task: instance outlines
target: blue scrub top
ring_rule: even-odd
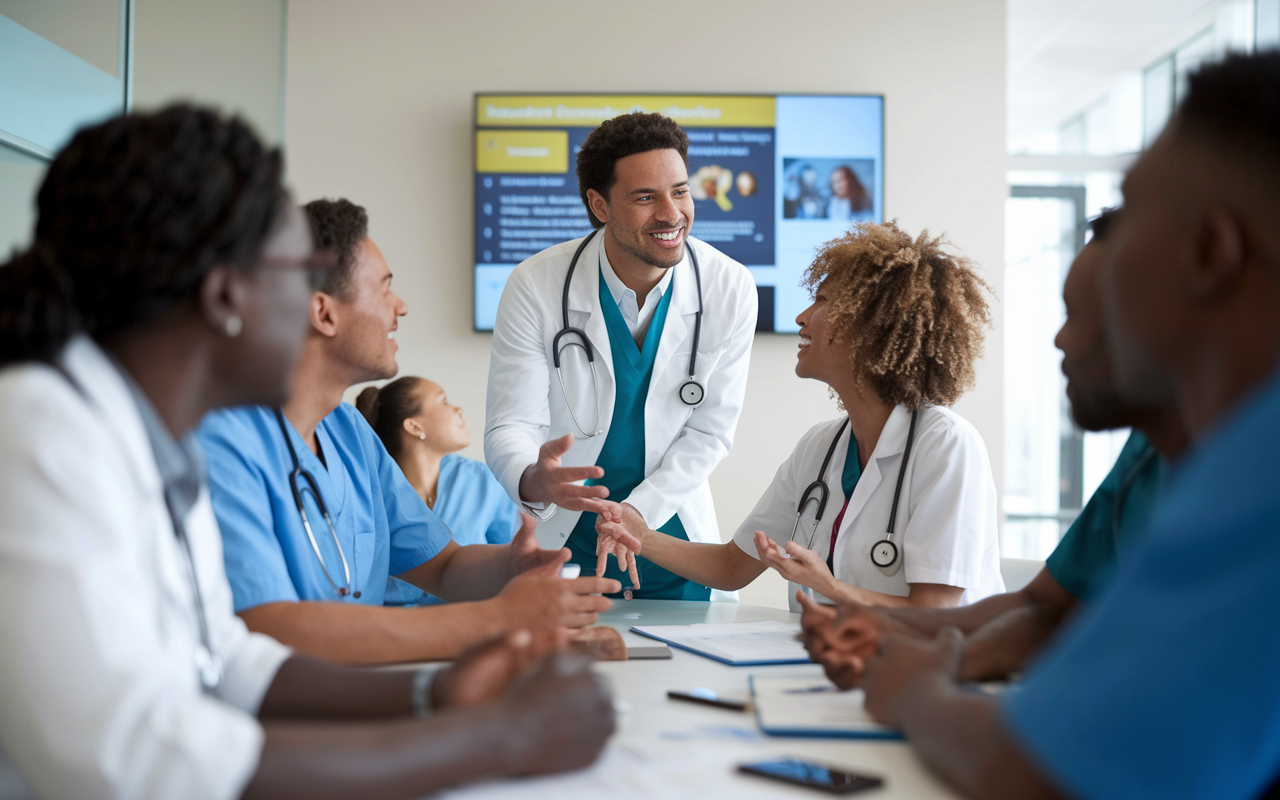
[[[1082,798],[1213,798],[1223,800],[1255,798],[1280,774],[1280,540],[1280,476],[1273,455],[1280,450],[1280,381],[1273,377],[1262,390],[1244,401],[1194,450],[1174,467],[1144,541],[1122,560],[1115,578],[1058,639],[1017,690],[1004,699],[1003,716],[1025,754],[1066,794]]]
[[[389,576],[411,570],[436,556],[450,542],[450,531],[419,497],[361,414],[345,402],[320,422],[316,432],[324,463],[309,449],[287,419],[285,425],[301,463],[316,479],[350,568],[353,594],[340,598],[326,578],[308,540],[290,488],[292,461],[272,409],[258,406],[229,409],[207,415],[197,433],[207,457],[211,499],[223,538],[225,564],[237,612],[276,601],[323,600],[382,605]],[[340,587],[345,584],[342,563],[328,528],[309,490],[303,492],[305,507],[318,546],[330,574]]]
[[[1063,588],[1079,599],[1090,600],[1098,594],[1113,572],[1118,554],[1129,549],[1146,531],[1161,487],[1167,476],[1168,465],[1141,432],[1135,430],[1131,434],[1110,471],[1046,562],[1046,569]]]
[[[645,478],[645,408],[656,355],[674,288],[670,285],[655,310],[642,345],[637,346],[601,272],[599,298],[609,336],[615,384],[615,402],[609,430],[596,464],[605,470],[602,480],[588,480],[589,485],[601,484],[608,487],[611,501],[623,502]],[[636,559],[641,587],[633,596],[638,599],[710,600],[710,589],[674,574],[641,556]],[[571,562],[581,565],[584,575],[594,574],[597,566],[595,521],[597,514],[583,512],[565,544],[571,551]],[[679,539],[688,540],[688,536],[676,514],[655,529]],[[624,589],[631,586],[629,575],[618,569],[616,560],[609,558],[605,576],[619,581]]]
[[[441,460],[434,511],[453,533],[453,540],[461,545],[478,544],[508,544],[520,527],[520,512],[485,463],[450,453]],[[391,576],[384,600],[386,605],[416,605],[439,604],[445,601]]]

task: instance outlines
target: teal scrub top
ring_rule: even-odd
[[[615,403],[609,431],[596,464],[604,469],[604,478],[587,482],[608,487],[610,500],[623,502],[645,478],[645,406],[655,359],[673,291],[669,286],[654,312],[642,346],[637,346],[601,273],[599,281],[600,302],[609,336],[615,383]],[[636,559],[641,586],[632,596],[638,599],[710,600],[710,589],[669,572],[641,556]],[[597,565],[595,524],[597,514],[583,512],[566,543],[572,554],[571,561],[582,566],[583,574],[594,574]],[[656,529],[678,539],[689,540],[677,515]],[[610,557],[605,577],[619,580],[625,589],[631,585],[630,576],[618,569],[616,560]]]
[[[1131,434],[1111,470],[1046,562],[1046,568],[1062,587],[1079,599],[1092,600],[1109,579],[1118,553],[1134,544],[1145,530],[1153,511],[1160,488],[1168,474],[1168,465],[1142,433],[1135,430]]]
[[[841,526],[843,517],[849,501],[861,475],[861,468],[857,441],[851,429],[850,437],[844,465],[842,470],[841,485],[845,501],[832,526],[832,537],[828,551],[827,562],[828,569],[834,574],[833,558],[835,550],[836,537]]]

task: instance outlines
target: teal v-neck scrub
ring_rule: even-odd
[[[610,500],[622,503],[645,478],[645,406],[656,355],[674,287],[670,285],[655,310],[642,346],[637,346],[601,273],[599,281],[600,303],[608,331],[615,383],[615,403],[610,427],[596,465],[603,468],[605,477],[588,483],[608,487]],[[676,575],[639,556],[637,564],[641,587],[633,596],[639,599],[710,600],[710,589]],[[593,574],[597,564],[595,523],[597,514],[583,512],[566,543],[572,553],[571,561],[582,565],[583,574]],[[677,539],[689,540],[677,515],[656,529]],[[618,569],[616,560],[610,557],[605,576],[620,581],[625,589],[632,584],[627,574]]]
[[[827,558],[828,569],[834,574],[833,558],[838,535],[850,499],[862,473],[857,442],[852,430],[850,430],[848,447],[841,477],[841,486],[844,497],[844,502],[833,523]]]

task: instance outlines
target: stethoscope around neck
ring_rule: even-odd
[[[912,412],[908,435],[897,479],[886,536],[872,545],[870,556],[872,563],[888,575],[896,574],[901,565],[899,548],[894,540],[897,514],[901,491],[913,443],[919,413],[918,409]],[[817,503],[813,529],[815,535],[826,509],[831,492],[825,478],[831,460],[842,435],[849,424],[847,416],[831,441],[821,466],[817,479],[806,488],[797,507],[796,520],[790,539],[794,539],[799,530],[804,512],[811,503]],[[827,557],[828,568],[834,573],[834,545]],[[807,548],[812,549],[812,535]]]
[[[571,281],[581,254],[600,229],[595,229],[583,239],[573,255],[563,284],[562,305],[562,318],[563,326],[552,339],[553,363],[569,414],[576,428],[584,438],[592,438],[605,432],[600,426],[601,404],[597,369],[595,361],[595,349],[585,330],[570,326],[568,312]],[[595,400],[595,420],[589,429],[581,424],[568,397],[564,382],[561,363],[562,350],[575,346],[583,350],[590,366]],[[698,310],[696,314],[688,370],[688,379],[679,387],[678,394],[682,402],[689,406],[696,406],[702,402],[705,396],[705,389],[695,378],[696,361],[703,310],[703,301],[700,278],[700,271],[696,254],[686,238],[685,248],[689,255],[693,269],[698,292]],[[569,337],[562,346],[561,340]]]
[[[273,410],[290,455],[293,467],[289,475],[290,488],[308,540],[326,578],[339,598],[349,595],[358,600],[361,596],[359,589],[353,592],[349,567],[335,528],[314,476],[301,466],[299,458],[290,438],[282,411],[278,407]],[[344,575],[345,585],[339,585],[331,574],[320,550],[305,510],[300,479],[306,483],[305,488],[311,492],[331,534],[332,539],[340,557]]]

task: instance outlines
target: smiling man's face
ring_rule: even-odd
[[[372,239],[366,238],[355,252],[355,263],[347,291],[337,298],[337,313],[341,328],[337,336],[338,356],[352,368],[354,374],[361,376],[357,382],[389,378],[397,373],[395,332],[398,326],[398,319],[407,312],[406,303],[391,289],[392,274],[380,250]]]
[[[595,216],[607,224],[608,232],[621,249],[649,266],[665,269],[673,267],[683,259],[686,238],[694,216],[694,204],[689,191],[687,166],[675,149],[661,149],[630,155],[618,160],[615,165],[615,181],[606,198],[591,189],[587,194]]]

